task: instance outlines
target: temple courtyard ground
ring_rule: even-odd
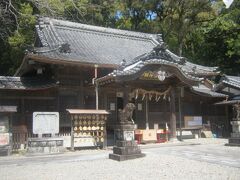
[[[111,151],[111,147],[107,150],[86,150],[71,152],[67,152],[64,154],[44,156],[38,156],[32,157],[21,155],[13,155],[9,157],[0,157],[0,179],[3,180],[22,179],[26,180],[31,179],[35,180],[42,179],[47,180],[58,179],[76,179],[95,180],[102,179],[106,180],[131,179],[133,180],[152,179],[156,180],[161,179],[214,179],[218,180],[223,179],[240,179],[240,147],[235,147],[223,146],[228,141],[225,139],[194,139],[192,140],[186,140],[182,143],[172,142],[160,144],[141,145],[142,152],[146,154],[146,157],[138,159],[120,162],[115,161],[108,159],[108,155]]]

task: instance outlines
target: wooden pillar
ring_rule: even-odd
[[[229,118],[229,110],[227,105],[225,105],[225,125],[226,129],[225,127],[226,134],[225,135],[226,137],[230,137],[230,127],[229,124],[230,126],[230,122],[231,120]]]
[[[81,80],[80,83],[80,94],[79,98],[80,102],[80,108],[84,109],[85,105],[84,104],[84,80]]]
[[[124,87],[124,91],[123,104],[123,108],[128,104],[129,100],[129,92],[130,90],[128,86],[126,86]]]
[[[106,129],[107,124],[106,126],[107,121],[106,120],[104,127],[104,137],[103,148],[106,149],[107,145],[107,127]],[[107,99],[107,95],[105,92],[103,96],[104,102],[103,106],[106,111],[107,109],[107,104],[108,106]],[[105,116],[107,116],[106,114]]]
[[[71,150],[74,151],[74,121],[73,117],[72,119],[73,115],[69,115],[69,116],[71,123]]]
[[[98,83],[95,84],[95,88],[96,102],[96,110],[100,109],[99,108],[98,106],[99,104],[98,100],[99,102],[98,88]],[[94,75],[95,73],[94,80],[98,77],[98,71],[97,67],[98,69],[98,65],[93,66],[95,67],[95,71]],[[95,83],[94,81],[93,83]]]
[[[172,89],[170,93],[170,123],[171,139],[176,139],[176,118],[175,103],[175,89]]]
[[[180,141],[182,141],[182,116],[181,103],[181,93],[179,93],[178,98],[179,112],[179,125],[180,137]]]
[[[107,111],[108,105],[108,96],[105,92],[103,95],[104,102],[103,105],[104,109],[106,109]],[[116,108],[117,108],[117,107],[116,106]]]
[[[145,97],[145,108],[146,122],[146,128],[148,131],[149,127],[149,103],[148,98],[149,98],[147,94]]]
[[[21,125],[26,125],[27,127],[28,123],[26,119],[27,117],[25,114],[25,99],[23,98],[21,98],[21,120],[20,121]]]
[[[98,88],[98,83],[96,83],[95,86],[96,100],[96,110],[100,109],[99,108],[98,106],[99,104],[98,100],[99,101]]]

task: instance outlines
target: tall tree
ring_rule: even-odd
[[[59,0],[37,0],[39,1],[32,0],[32,2],[42,16],[46,16],[56,18],[60,18],[73,21],[78,22],[97,25],[108,26],[112,26],[112,22],[113,24],[115,19],[114,8],[114,0]]]
[[[157,14],[158,16],[158,21],[160,25],[161,30],[166,41],[175,52],[180,56],[182,56],[186,37],[192,30],[200,26],[204,23],[213,19],[215,15],[211,5],[211,1],[207,0],[166,0],[162,2],[162,6],[163,10],[161,14]]]
[[[3,0],[0,4],[0,62],[0,74],[11,75],[15,72],[16,69],[19,65],[24,55],[24,50],[33,44],[34,40],[34,32],[35,18],[33,15],[33,9],[30,3],[28,3],[25,1],[17,0],[13,1],[9,0]]]
[[[187,42],[186,55],[193,58],[195,62],[206,65],[215,66],[219,66],[220,70],[224,73],[231,75],[240,75],[240,33],[239,35],[240,29],[240,0],[235,0],[229,9],[222,8],[218,16],[214,21],[210,22],[199,28],[194,30],[188,37]]]

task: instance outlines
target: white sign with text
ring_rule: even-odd
[[[36,134],[54,134],[59,133],[59,113],[57,112],[34,112],[33,115],[33,133]]]

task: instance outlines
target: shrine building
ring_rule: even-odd
[[[214,78],[220,74],[217,67],[207,67],[192,63],[187,58],[178,56],[169,50],[159,34],[151,34],[115,29],[94,26],[43,17],[39,19],[36,29],[36,36],[33,49],[28,51],[14,77],[0,77],[0,106],[17,106],[17,112],[13,114],[12,127],[13,133],[32,133],[32,112],[60,112],[60,133],[70,133],[71,125],[66,109],[93,109],[106,110],[110,113],[106,125],[107,138],[110,142],[113,138],[114,126],[118,120],[118,110],[123,108],[129,102],[134,103],[136,107],[133,116],[137,129],[154,130],[169,128],[171,138],[176,138],[178,129],[190,127],[192,122],[201,125],[223,125],[222,136],[226,135],[230,131],[228,114],[226,106],[217,106],[213,103],[225,100],[228,94],[214,90]]]

